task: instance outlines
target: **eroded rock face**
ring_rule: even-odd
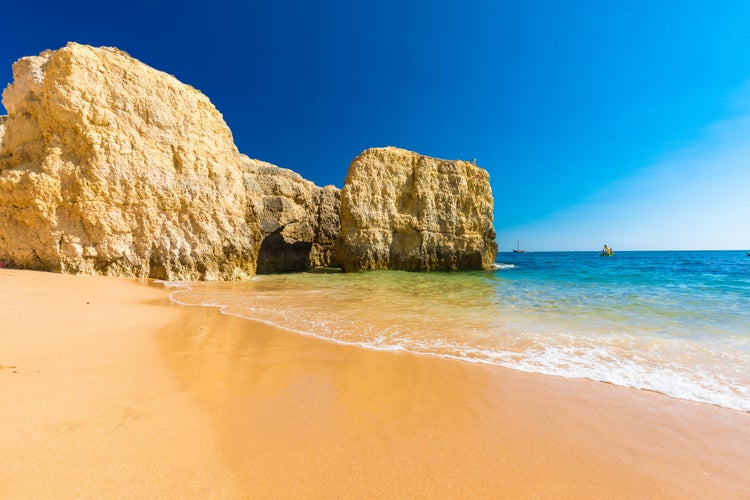
[[[187,279],[242,279],[254,273],[260,240],[259,218],[247,196],[243,181],[240,155],[222,117],[206,96],[169,75],[153,69],[114,48],[97,48],[71,43],[64,48],[21,59],[13,65],[14,82],[3,91],[3,103],[9,113],[4,128],[0,122],[0,258],[17,267],[73,273]]]
[[[340,232],[341,190],[332,185],[328,185],[321,188],[318,192],[317,203],[317,228],[315,237],[310,256],[311,266],[334,267],[338,267],[339,263],[335,255],[335,244]]]
[[[243,156],[246,186],[253,209],[259,213],[262,239],[257,265],[258,274],[306,270],[316,266],[332,267],[336,265],[333,249],[339,230],[340,190],[333,186],[319,187],[292,171],[262,161],[249,159]]]
[[[487,172],[470,162],[441,160],[398,148],[369,148],[352,161],[341,194],[341,232],[336,245],[336,254],[339,262],[346,272],[373,269],[396,269],[414,271],[443,270],[475,270],[492,268],[497,252],[493,222],[493,200]]]
[[[0,152],[3,151],[4,145],[4,140],[6,125],[7,120],[7,116],[0,116]]]

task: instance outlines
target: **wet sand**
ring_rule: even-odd
[[[317,340],[249,321],[223,316],[215,310],[169,305],[166,290],[134,281],[0,270],[0,298],[4,308],[0,325],[0,465],[0,497],[22,497],[387,497],[696,498],[750,497],[750,414],[594,382],[560,379],[456,361],[391,352],[377,352]]]

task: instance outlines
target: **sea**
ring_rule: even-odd
[[[750,257],[743,251],[618,251],[614,257],[600,257],[598,252],[550,252],[500,253],[492,271],[415,273],[396,271],[374,271],[350,274],[330,271],[258,276],[247,282],[168,282],[172,300],[178,304],[219,308],[225,314],[259,321],[304,335],[379,351],[403,351],[568,378],[582,378],[662,393],[673,397],[750,412]]]

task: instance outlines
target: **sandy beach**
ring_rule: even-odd
[[[170,304],[167,289],[145,281],[0,269],[0,498],[136,497],[141,498],[341,497],[600,498],[736,498],[750,496],[750,414],[595,382],[525,374],[496,367],[402,353],[373,351],[321,341],[254,322],[225,316],[211,308],[189,308]]]

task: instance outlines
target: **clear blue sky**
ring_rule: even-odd
[[[168,72],[205,93],[224,116],[242,153],[295,170],[316,183],[342,185],[350,160],[367,147],[392,145],[443,158],[474,159],[490,172],[495,200],[495,223],[501,250],[509,250],[519,240],[527,250],[597,250],[604,242],[617,249],[750,248],[750,5],[747,1],[472,1],[344,1],[148,2],[86,2],[15,2],[3,7],[0,23],[0,86],[11,82],[11,63],[20,57],[63,46],[67,41],[119,47],[152,67]]]

